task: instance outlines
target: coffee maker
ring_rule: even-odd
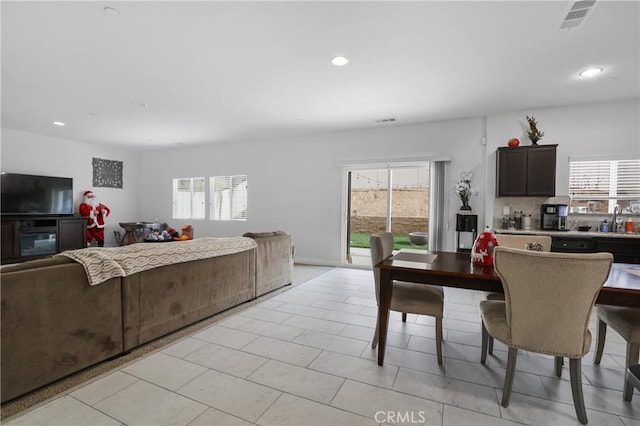
[[[567,231],[567,219],[569,207],[565,204],[543,204],[541,207],[541,217],[540,221],[542,230]]]

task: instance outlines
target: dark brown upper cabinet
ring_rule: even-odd
[[[518,147],[501,147],[497,149],[497,186],[496,193],[498,197],[505,196],[555,196],[556,154],[557,144],[553,145],[537,145]]]

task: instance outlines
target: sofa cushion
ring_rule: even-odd
[[[121,353],[123,348],[121,293],[120,278],[111,279],[99,286],[89,286],[83,266],[64,258],[54,258],[28,262],[9,268],[2,268],[1,279],[1,379],[1,402],[9,400]]]

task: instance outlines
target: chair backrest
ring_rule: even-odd
[[[592,309],[600,289],[607,279],[614,257],[609,253],[584,254],[539,252],[497,246],[494,252],[494,267],[502,281],[505,294],[507,324],[509,328],[511,344],[517,347],[551,355],[578,358],[584,356],[589,349],[590,337],[588,325]]]
[[[385,233],[373,234],[370,237],[370,241],[371,257],[374,276],[376,301],[378,302],[380,275],[379,269],[375,268],[375,265],[391,256],[393,251],[394,243],[393,234],[389,232],[383,232]]]
[[[525,245],[529,243],[540,244],[542,245],[542,251],[549,252],[551,249],[551,244],[552,240],[550,236],[536,235],[525,235],[503,234],[495,234],[499,246],[520,249],[525,249]]]

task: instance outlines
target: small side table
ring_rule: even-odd
[[[473,214],[456,214],[456,251],[470,253],[474,242],[477,236],[477,226],[478,216]]]
[[[125,232],[120,242],[120,246],[138,243],[140,242],[136,233],[136,229],[140,226],[136,223],[119,223],[119,226],[123,228]]]

